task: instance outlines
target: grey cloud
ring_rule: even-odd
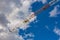
[[[10,29],[7,29],[6,25],[8,25],[8,23],[11,23],[12,26],[11,28],[13,28],[15,25],[14,23],[17,23],[17,18],[15,18],[16,17],[16,15],[21,18],[23,18],[23,19],[25,18],[28,17],[29,14],[31,13],[29,9],[30,8],[31,2],[32,0],[25,0],[25,2],[23,3],[24,0],[23,1],[22,0],[20,1],[20,0],[0,0],[0,26],[2,25],[4,25],[2,26],[3,28],[2,29],[0,29],[0,40],[25,40],[23,38],[21,35],[19,35],[18,34],[16,35],[16,33],[18,33],[17,31],[16,33],[12,33],[12,32],[6,31]],[[12,3],[14,7],[11,7]],[[12,17],[9,17],[8,14],[11,16],[12,15]],[[19,23],[19,20],[22,20],[20,19],[18,20]],[[10,27],[10,25],[8,27]],[[3,26],[5,26],[4,28]],[[26,28],[28,27],[26,26]],[[22,27],[25,28],[25,27]],[[20,12],[20,11],[22,11]],[[24,13],[22,14],[22,13]],[[17,14],[15,15],[15,14]],[[1,34],[1,33],[3,33]],[[22,2],[21,2],[22,1]],[[16,10],[15,9],[16,9]],[[14,22],[13,22],[14,21]],[[15,21],[16,21],[16,22]],[[19,24],[20,24],[20,23]],[[24,26],[24,25],[23,25]],[[0,27],[1,28],[1,27]],[[20,36],[20,37],[19,36]],[[3,38],[2,38],[3,37]]]
[[[2,33],[0,33],[0,40],[20,40],[19,36],[13,33],[6,33],[6,32],[2,32]],[[2,38],[2,37],[4,37]],[[22,38],[22,37],[21,37]],[[22,40],[22,39],[21,40]]]
[[[6,18],[4,14],[0,14],[0,24],[4,26],[8,25],[6,24],[10,22],[6,19]]]

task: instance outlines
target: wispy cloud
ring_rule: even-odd
[[[43,4],[47,3],[47,0],[41,0]]]
[[[53,10],[50,12],[50,16],[48,17],[57,17],[58,14],[60,14],[58,10],[60,7],[60,5],[56,5],[58,6],[55,6]]]
[[[59,36],[59,39],[57,40],[60,40],[60,29],[56,27],[53,29],[53,32]]]
[[[55,27],[53,31],[58,35],[60,36],[60,29],[56,27]]]

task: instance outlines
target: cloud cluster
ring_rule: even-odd
[[[0,40],[24,40],[23,37],[18,35],[18,31],[17,28],[24,29],[25,29],[30,26],[28,24],[36,18],[37,17],[35,17],[30,20],[31,21],[27,23],[23,23],[24,18],[25,19],[30,15],[31,11],[31,4],[36,1],[38,0],[0,0]],[[40,0],[44,3],[46,2],[44,1]],[[12,32],[11,33],[11,31],[12,31]],[[3,37],[3,38],[2,39],[2,37]]]
[[[21,29],[26,29],[27,28],[29,23],[25,24],[26,23],[23,23],[24,18],[25,19],[30,15],[31,11],[31,6],[30,6],[32,2],[33,4],[32,0],[0,0],[0,6],[1,4],[0,9],[0,40],[24,40],[23,37],[18,35],[18,31],[17,28],[19,27]],[[11,31],[12,31],[12,32],[11,33]],[[2,39],[2,37],[3,37],[3,38]]]

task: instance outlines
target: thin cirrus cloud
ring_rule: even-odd
[[[53,31],[58,35],[60,36],[60,29],[56,27],[55,27]]]
[[[53,32],[59,36],[59,39],[57,40],[60,40],[60,29],[56,27],[53,29]]]
[[[50,12],[49,11],[50,15],[49,17],[58,17],[56,16],[60,14],[60,11],[58,10],[60,7],[60,5],[56,5],[58,6],[55,6],[53,10]]]

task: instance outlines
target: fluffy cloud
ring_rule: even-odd
[[[31,10],[31,6],[30,6],[32,2],[33,4],[32,0],[16,0],[18,1],[14,0],[0,0],[0,6],[1,4],[0,9],[0,40],[24,40],[22,36],[20,35],[19,37],[17,28],[19,27],[21,29],[26,29],[29,25],[28,26],[29,22],[27,23],[23,23],[24,18],[25,19],[30,15],[31,11],[30,8]],[[12,32],[11,33],[11,31],[12,31]],[[2,39],[2,37],[3,37],[3,38]]]
[[[30,15],[31,11],[31,4],[36,1],[38,0],[0,0],[0,40],[24,40],[22,36],[20,35],[19,37],[18,32],[17,28],[18,30],[18,28],[23,29],[25,29],[29,27],[29,23],[36,19],[36,17],[35,17],[30,20],[31,21],[27,23],[23,23],[24,18],[25,19]],[[44,0],[44,2],[42,1],[44,4],[45,2]],[[3,38],[2,39],[2,37],[3,37]]]

